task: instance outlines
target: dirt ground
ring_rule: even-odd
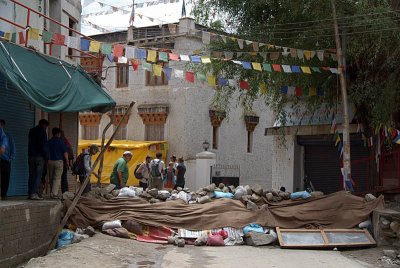
[[[32,259],[26,264],[21,266],[26,268],[41,267],[46,268],[61,267],[65,268],[74,267],[84,268],[91,267],[191,267],[286,267],[306,268],[315,267],[394,267],[392,266],[384,266],[383,262],[378,260],[382,255],[383,248],[375,248],[340,251],[328,250],[295,250],[281,249],[277,246],[257,247],[244,246],[224,247],[203,247],[187,246],[180,248],[170,245],[159,245],[112,237],[99,233],[93,237],[85,240],[80,243],[71,245],[43,257]]]

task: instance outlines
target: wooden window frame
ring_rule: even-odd
[[[87,140],[97,140],[99,137],[99,126],[91,126],[81,125],[82,129],[81,128],[82,134],[82,139]]]
[[[117,64],[116,79],[116,87],[119,88],[128,87],[129,83],[129,65],[127,64]],[[121,79],[125,81],[120,81],[120,78],[121,72],[126,72],[125,75],[126,76]]]
[[[168,85],[168,79],[165,75],[164,72],[161,73],[161,77],[153,75],[152,76],[152,72],[146,70],[145,75],[146,73],[146,78],[145,85],[148,86],[163,86]],[[153,79],[155,80],[152,80]]]
[[[217,150],[218,150],[218,144],[219,140],[218,137],[219,131],[219,127],[213,126],[212,133],[212,149]]]
[[[147,141],[163,141],[165,138],[165,124],[159,124],[155,125],[149,124],[145,124],[145,135],[144,140]],[[153,136],[151,134],[150,136],[150,131],[152,130],[148,129],[152,127],[162,127],[162,134],[158,136],[160,137],[154,139],[149,137]]]
[[[253,131],[247,131],[247,153],[252,153],[253,151]]]

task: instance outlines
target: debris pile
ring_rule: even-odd
[[[400,247],[400,212],[387,209],[382,210],[378,210],[374,211],[373,216],[373,227],[375,239],[376,239],[379,246],[383,245],[387,245],[391,246]]]
[[[383,255],[385,256],[380,257],[379,260],[384,263],[384,266],[388,265],[393,266],[400,266],[400,256],[396,250],[383,250]]]
[[[188,188],[183,188],[179,187],[175,190],[167,189],[163,190],[151,189],[143,190],[142,188],[130,186],[129,188],[125,187],[119,190],[115,190],[115,185],[111,184],[103,188],[93,187],[92,190],[85,196],[105,200],[109,200],[115,198],[131,197],[136,198],[141,198],[146,200],[150,203],[156,203],[180,199],[189,204],[203,204],[209,202],[213,199],[226,198],[230,198],[240,200],[248,209],[253,210],[258,209],[258,203],[264,203],[279,202],[283,200],[296,199],[307,199],[313,197],[319,197],[325,195],[321,192],[312,192],[311,194],[305,191],[291,194],[291,193],[272,189],[268,190],[264,189],[258,184],[251,186],[247,185],[235,187],[233,186],[227,186],[221,183],[218,186],[214,183],[199,189],[196,192],[192,191]],[[66,192],[63,196],[63,198],[72,200],[75,194]]]

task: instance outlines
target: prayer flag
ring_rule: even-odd
[[[183,70],[175,70],[174,73],[176,78],[183,78]]]
[[[185,55],[181,54],[180,57],[181,61],[190,61],[190,59],[188,55]]]
[[[287,94],[290,95],[295,95],[295,87],[293,86],[289,86],[287,90]]]
[[[302,96],[303,92],[303,89],[300,87],[296,87],[295,91],[295,95],[299,97]]]
[[[163,71],[168,80],[171,80],[172,68],[164,67],[163,66]]]
[[[102,54],[107,55],[111,54],[112,52],[112,44],[108,43],[102,43],[101,46],[101,50]]]
[[[228,80],[224,78],[220,77],[218,79],[218,85],[221,86],[228,86]]]
[[[292,71],[290,65],[282,65],[283,71],[286,73],[292,73]]]
[[[318,88],[317,91],[317,95],[319,96],[323,96],[324,94],[324,90],[320,88]]]
[[[137,58],[140,59],[146,59],[147,57],[147,53],[146,49],[138,48],[136,52],[137,54]]]
[[[281,72],[282,70],[281,69],[281,65],[277,64],[272,64],[272,67],[275,72]]]
[[[293,73],[301,73],[300,67],[298,66],[292,66],[291,68]]]
[[[159,52],[158,54],[160,62],[161,61],[168,62],[168,53],[164,52]]]
[[[185,75],[186,81],[191,82],[189,83],[194,83],[195,77],[195,76],[194,72],[191,72],[187,71]]]
[[[216,86],[216,77],[212,75],[207,75],[207,80],[209,85],[212,86]]]
[[[206,56],[202,56],[201,59],[202,63],[206,64],[211,63],[211,61],[210,57]]]
[[[242,65],[244,69],[251,70],[252,70],[252,67],[250,62],[242,61]]]
[[[4,34],[4,38],[7,40],[10,40],[11,38],[11,33],[7,32]]]
[[[311,67],[311,70],[315,73],[321,73],[321,71],[319,67]]]
[[[237,87],[238,83],[237,85],[237,80],[233,79],[228,79],[229,86],[233,87]]]
[[[18,32],[19,40],[19,44],[24,44],[25,42],[24,32]]]
[[[113,53],[115,57],[119,57],[118,58],[123,56],[124,54],[123,55],[124,46],[119,44],[115,44],[113,48]]]
[[[281,86],[280,92],[283,94],[287,94],[288,92],[288,87],[287,86],[283,86],[282,88]]]
[[[317,91],[315,87],[311,87],[309,90],[309,96],[316,96],[317,95]]]
[[[152,71],[152,64],[148,63],[146,60],[142,59],[141,63],[142,69],[143,69],[150,72]]]
[[[100,42],[96,41],[91,41],[90,44],[89,51],[91,52],[98,53],[100,49]]]
[[[81,50],[83,51],[87,51],[89,50],[90,42],[89,40],[85,39],[81,39]]]
[[[243,45],[243,39],[237,39],[238,44],[240,49],[244,49],[243,48],[244,43]]]
[[[118,57],[118,63],[125,64],[129,61],[128,60],[126,57],[122,56],[123,57]]]
[[[254,62],[252,62],[252,66],[254,70],[261,71],[262,71],[262,67],[260,63]]]
[[[192,62],[195,63],[201,63],[201,59],[200,56],[190,56]]]
[[[292,58],[296,58],[297,56],[297,50],[294,48],[290,48],[290,53]]]
[[[157,60],[157,51],[152,50],[148,50],[147,61],[152,62],[156,62]]]
[[[393,140],[394,143],[399,144],[400,144],[400,134],[396,135],[398,136]]]
[[[271,64],[264,63],[263,66],[264,71],[271,72],[272,72]]]
[[[278,60],[280,55],[280,53],[278,52],[271,52],[270,55],[270,59],[273,60]]]
[[[240,88],[245,90],[249,90],[250,87],[248,82],[243,80],[240,80],[239,85]]]
[[[307,74],[311,74],[311,70],[310,67],[306,66],[301,66],[301,69],[303,73]]]
[[[197,80],[202,82],[206,81],[206,77],[205,74],[201,73],[196,73],[196,78]]]
[[[169,59],[175,61],[179,61],[179,55],[178,54],[170,53],[169,54]]]
[[[306,60],[310,60],[311,58],[311,51],[306,50],[304,51],[304,55],[306,59]]]
[[[303,50],[299,49],[297,49],[297,57],[300,59],[304,59],[304,54]]]
[[[125,48],[125,57],[129,59],[131,59],[135,58],[135,48],[132,46],[126,45]]]
[[[210,32],[202,31],[202,40],[203,44],[207,44],[206,45],[210,44],[211,36],[210,37]]]
[[[35,28],[30,28],[28,31],[28,35],[29,39],[36,40],[40,39],[39,38],[39,29]]]
[[[339,74],[339,72],[337,68],[330,68],[331,73],[335,74]]]
[[[139,67],[140,63],[140,61],[136,59],[131,59],[131,64],[134,71],[137,71]]]
[[[106,56],[107,58],[110,62],[114,62],[114,56],[111,52],[111,54],[107,54]]]
[[[259,43],[255,42],[253,44],[253,50],[257,52],[259,51]]]
[[[317,52],[317,56],[320,61],[323,61],[324,59],[324,51],[322,50],[318,50]]]
[[[218,58],[222,58],[222,52],[220,51],[213,51],[212,53],[213,57]]]
[[[61,34],[57,33],[54,33],[53,37],[54,39],[54,44],[60,45],[64,45],[65,41],[65,36]]]
[[[78,37],[71,36],[67,36],[66,39],[66,43],[67,47],[75,49],[78,49],[79,47],[79,41]]]
[[[0,31],[0,37],[4,37],[5,33],[6,32]]]
[[[266,94],[267,92],[267,85],[265,83],[261,83],[259,86],[259,92],[262,94]]]
[[[11,36],[11,42],[16,43],[17,33],[12,33]]]
[[[161,65],[153,64],[153,72],[155,76],[161,77],[162,75],[162,67]]]

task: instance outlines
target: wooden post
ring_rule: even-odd
[[[336,9],[334,0],[331,0],[332,11],[333,15],[334,27],[336,47],[337,51],[338,67],[342,69],[339,75],[342,97],[343,113],[344,120],[343,125],[343,159],[344,179],[343,183],[346,190],[349,190],[345,182],[347,180],[351,180],[351,165],[350,142],[349,115],[348,109],[349,110],[347,90],[346,81],[344,74],[346,70],[344,69],[345,63],[345,59],[342,50],[337,19]]]
[[[105,140],[105,136],[107,131],[114,122],[115,107],[114,109],[113,107],[112,111],[112,115],[110,121],[104,129],[102,134],[102,138],[101,147],[102,149],[104,146]],[[103,168],[104,156],[103,156],[100,161],[100,163],[98,171],[98,175],[97,186],[100,187],[101,183],[101,177]]]
[[[49,245],[48,250],[51,250],[55,245],[58,238],[59,233],[60,233],[67,222],[69,217],[72,213],[72,212],[79,200],[87,184],[89,183],[91,174],[95,169],[100,160],[112,142],[114,138],[120,127],[121,123],[124,119],[130,112],[135,102],[131,102],[127,110],[119,123],[116,128],[106,145],[102,148],[99,155],[92,166],[90,171],[87,175],[80,188],[72,203],[68,209],[58,228],[54,237]]]

